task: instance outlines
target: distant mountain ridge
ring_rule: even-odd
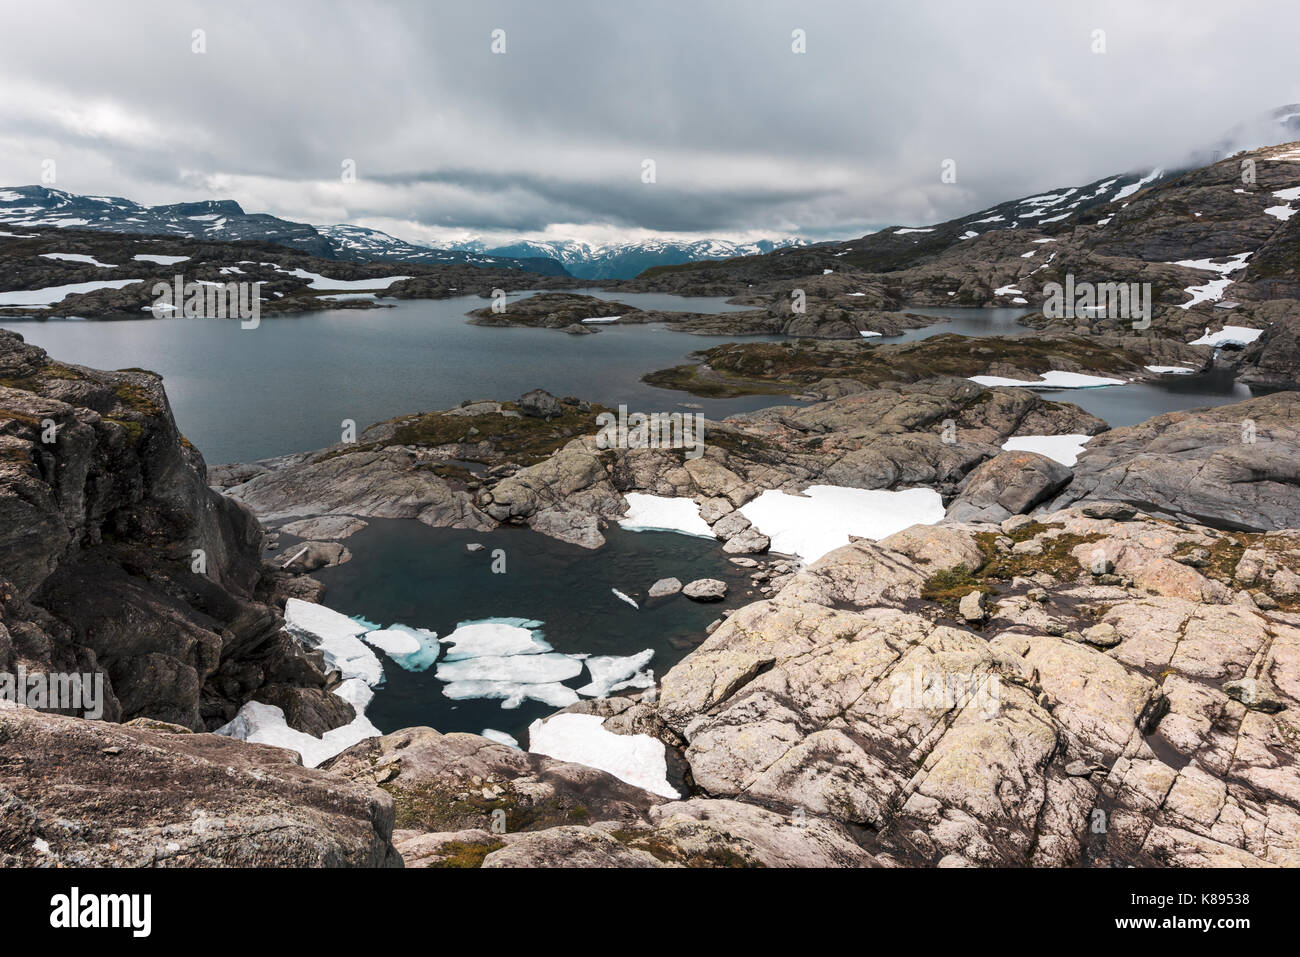
[[[234,200],[213,200],[148,207],[122,197],[80,195],[36,185],[0,189],[0,223],[30,227],[82,228],[122,233],[163,235],[219,241],[262,241],[284,245],[321,258],[355,262],[399,262],[429,264],[464,263],[483,267],[514,268],[547,275],[570,275],[586,279],[620,279],[632,277],[651,267],[762,254],[807,242],[799,239],[763,240],[746,244],[710,239],[695,241],[648,241],[594,245],[577,241],[525,241],[504,245],[492,245],[476,240],[457,243],[412,243],[371,228],[349,224],[315,226],[264,214],[247,213]]]
[[[392,261],[426,264],[467,264],[486,267],[510,268],[548,275],[568,275],[553,257],[518,258],[489,256],[479,252],[416,246],[374,230],[353,226],[317,227],[264,214],[248,214],[234,200],[215,200],[148,207],[120,197],[79,195],[35,185],[0,189],[0,223],[36,228],[78,228],[130,234],[168,235],[199,240],[273,242],[320,258],[351,262]]]
[[[589,279],[622,279],[631,278],[652,267],[765,254],[777,249],[807,245],[807,240],[788,238],[741,243],[715,239],[688,241],[653,240],[602,244],[590,244],[578,241],[542,241],[524,240],[513,244],[492,246],[476,241],[453,245],[449,248],[480,251],[488,255],[517,257],[536,256],[551,258],[561,263],[572,276]]]

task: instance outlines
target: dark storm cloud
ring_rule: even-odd
[[[56,158],[63,189],[157,202],[228,196],[253,209],[316,222],[381,220],[436,234],[439,229],[541,231],[554,224],[725,234],[802,232],[816,237],[856,234],[873,225],[932,222],[1010,198],[1141,166],[1172,163],[1254,114],[1300,97],[1292,63],[1300,12],[1289,2],[1166,0],[1053,3],[1025,0],[800,3],[763,0],[484,2],[47,2],[6,4],[0,49],[0,184],[37,182],[42,159]],[[340,182],[340,164],[351,158],[358,167],[356,184]],[[957,162],[957,184],[939,182],[944,159]],[[806,31],[807,53],[791,52],[794,29]],[[489,50],[495,29],[505,30],[506,54]],[[645,159],[656,161],[657,182],[639,180]],[[192,31],[204,30],[206,53],[192,53]],[[1105,31],[1106,53],[1093,53],[1094,30]]]

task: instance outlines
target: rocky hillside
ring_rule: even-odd
[[[317,733],[351,719],[351,707],[329,692],[322,666],[284,633],[276,604],[277,579],[262,568],[263,531],[249,510],[207,488],[204,459],[178,431],[158,375],[144,370],[103,372],[57,362],[13,332],[0,334],[0,671],[104,673],[104,717],[109,720],[156,719],[199,731],[224,725],[252,697],[282,705],[298,724]]]
[[[493,289],[571,288],[579,283],[570,277],[507,269],[463,263],[440,265],[341,262],[299,252],[273,243],[126,235],[69,228],[60,230],[19,228],[0,231],[0,315],[147,318],[157,298],[152,291],[155,283],[172,283],[178,274],[184,282],[211,286],[260,282],[260,311],[263,318],[323,309],[379,308],[376,295],[392,298],[445,298],[473,294],[488,296]]]
[[[624,286],[628,289],[731,296],[776,320],[798,318],[804,335],[823,335],[822,330],[869,329],[870,313],[919,306],[1000,306],[1025,309],[1027,323],[1076,329],[1129,327],[1134,318],[1082,313],[1049,319],[1042,312],[1048,284],[1151,283],[1151,335],[1190,341],[1227,323],[1262,329],[1280,314],[1295,314],[1300,296],[1300,220],[1294,217],[1300,195],[1300,142],[1258,148],[1174,175],[1160,171],[1118,177],[1018,200],[929,227],[894,227],[849,242],[779,250],[768,255],[650,270]],[[803,291],[802,312],[795,309],[794,290]]]

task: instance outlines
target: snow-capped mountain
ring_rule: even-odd
[[[396,261],[433,264],[456,263],[517,269],[551,275],[564,275],[564,268],[548,255],[533,258],[493,257],[476,250],[438,249],[410,244],[378,231],[350,225],[322,227],[281,219],[267,214],[246,213],[236,201],[218,200],[148,207],[120,197],[79,195],[35,185],[0,189],[0,223],[39,228],[77,228],[122,233],[160,235],[219,241],[262,241],[287,246],[318,257],[344,261]]]
[[[765,240],[748,243],[737,243],[713,238],[691,242],[655,240],[594,245],[578,241],[523,241],[507,245],[487,246],[476,242],[460,244],[453,248],[478,250],[490,255],[517,257],[547,257],[561,262],[569,273],[579,278],[600,279],[616,279],[631,278],[652,267],[673,265],[704,260],[714,260],[761,254],[789,246],[805,245],[807,241],[799,239]]]

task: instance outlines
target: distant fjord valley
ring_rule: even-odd
[[[541,866],[1300,866],[1300,191],[1300,105],[1273,111],[1262,142],[1227,138],[1175,168],[1138,168],[1009,200],[941,223],[894,225],[848,241],[416,244],[356,225],[312,226],[213,201],[157,206],[30,185],[0,189],[0,672],[101,675],[98,714],[52,701],[0,709],[0,785],[10,803],[0,848],[4,865]]]

